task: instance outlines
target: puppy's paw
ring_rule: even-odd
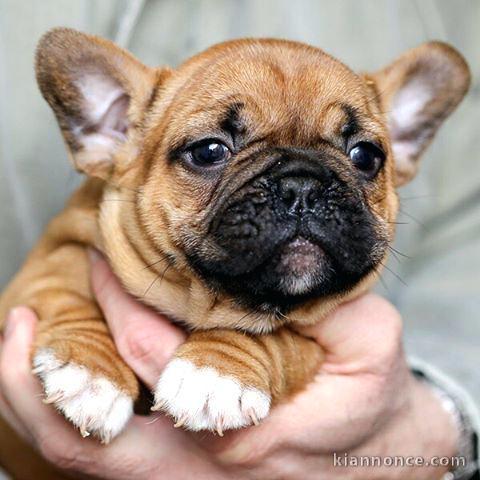
[[[176,426],[182,426],[193,431],[206,430],[216,431],[222,436],[224,430],[235,429],[257,423],[268,414],[271,401],[270,396],[258,389],[242,385],[233,377],[220,375],[215,369],[208,367],[199,368],[190,361],[178,358],[171,361],[164,370],[155,390],[155,404],[152,410],[162,410],[176,419]]]
[[[45,393],[45,403],[52,403],[71,422],[80,429],[81,434],[85,437],[92,434],[100,438],[103,443],[107,443],[122,430],[132,415],[133,411],[133,401],[131,397],[124,393],[107,378],[100,376],[95,376],[85,367],[73,362],[61,362],[51,349],[45,348],[37,351],[33,359],[34,373],[38,375],[42,381]]]

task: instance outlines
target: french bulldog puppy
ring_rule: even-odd
[[[184,325],[190,336],[165,369],[154,393],[154,410],[163,410],[186,429],[223,431],[261,422],[272,406],[294,394],[311,380],[323,359],[317,343],[296,333],[295,327],[319,322],[331,309],[369,289],[378,277],[393,241],[398,203],[396,188],[410,180],[417,171],[419,158],[441,124],[463,98],[469,86],[469,70],[462,56],[446,43],[430,42],[408,51],[382,71],[359,75],[318,48],[291,41],[270,39],[248,39],[225,42],[196,55],[176,69],[146,67],[128,53],[106,40],[68,29],[54,29],[41,38],[36,57],[36,74],[41,91],[56,116],[75,168],[89,176],[59,216],[55,217],[19,272],[0,298],[0,320],[17,304],[33,307],[40,320],[32,357],[34,371],[43,383],[46,398],[86,435],[93,434],[108,443],[129,421],[139,390],[138,380],[119,355],[90,289],[87,246],[101,250],[126,289],[138,299]]]

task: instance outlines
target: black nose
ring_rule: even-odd
[[[312,211],[318,198],[320,189],[320,182],[314,178],[300,177],[283,177],[278,182],[279,196],[289,212],[294,213],[301,213],[309,211]]]

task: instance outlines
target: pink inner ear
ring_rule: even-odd
[[[105,144],[109,143],[109,139],[121,140],[125,139],[128,126],[128,115],[129,97],[116,80],[109,76],[101,73],[84,73],[76,83],[82,96],[82,108],[84,119],[84,123],[76,126],[77,137],[80,143],[86,148],[91,143],[87,137],[95,136],[97,142],[101,141],[101,137],[105,135]]]
[[[125,139],[129,124],[127,115],[130,100],[127,94],[122,94],[112,103],[101,119],[98,125],[98,133],[102,133],[106,135],[110,135],[120,139]]]
[[[389,124],[392,142],[392,146],[397,165],[397,170],[410,173],[415,165],[416,160],[433,134],[432,122],[428,122],[428,106],[435,96],[435,90],[429,78],[422,75],[411,79],[399,89],[394,98],[389,116]]]
[[[405,131],[412,131],[418,124],[422,122],[422,113],[425,107],[433,99],[433,93],[431,88],[423,78],[414,78],[401,88],[395,96],[392,107],[391,116],[393,122],[392,127],[400,134]],[[397,133],[393,130],[392,134]]]
[[[74,160],[77,168],[94,176],[102,176],[102,172],[107,171],[114,160],[115,154],[119,147],[126,139],[129,125],[128,112],[130,97],[115,79],[105,74],[96,72],[84,72],[76,82],[80,97],[80,102],[82,113],[82,119],[76,119],[71,131],[75,136],[76,140],[81,147],[80,151],[74,153]]]

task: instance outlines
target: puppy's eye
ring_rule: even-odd
[[[204,167],[212,167],[220,165],[226,162],[231,157],[231,153],[227,146],[217,141],[208,141],[201,144],[194,146],[189,150],[190,160],[195,166]]]
[[[362,174],[366,179],[373,179],[383,165],[385,158],[384,152],[377,146],[369,142],[359,142],[350,150],[349,155],[353,164]]]

